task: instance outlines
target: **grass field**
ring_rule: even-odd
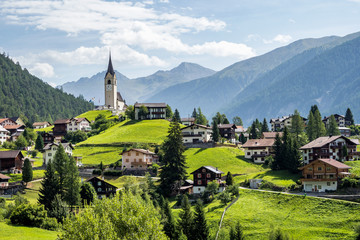
[[[44,175],[44,171],[46,170],[33,170],[33,180],[39,179],[43,178]],[[9,175],[11,178],[9,182],[14,182],[23,180],[22,179],[22,174],[6,174]]]
[[[296,181],[302,176],[299,174],[293,174],[286,170],[282,170],[274,171],[270,169],[268,169],[264,171],[259,173],[251,174],[243,176],[235,177],[235,182],[241,182],[245,180],[246,178],[249,179],[262,179],[271,182],[276,185],[282,187],[288,187],[291,185],[296,184]]]
[[[49,126],[49,127],[37,129],[34,129],[35,132],[49,132],[53,131],[53,127],[55,126]]]
[[[167,135],[169,125],[169,121],[165,120],[144,120],[142,121],[124,121],[111,127],[98,135],[89,138],[85,141],[84,141],[77,145],[119,145],[122,143],[148,143],[159,144],[163,142]]]
[[[360,161],[347,161],[343,163],[349,166],[353,168],[349,170],[349,171],[359,177],[360,175]]]
[[[209,149],[191,148],[186,150],[185,153],[188,168],[187,170],[188,174],[202,166],[210,166],[217,167],[226,174],[229,170],[233,174],[241,174],[245,176],[250,174],[262,172],[266,169],[261,165],[255,164],[249,161],[244,159],[244,152],[239,149],[228,147],[219,147],[217,148],[207,148]]]
[[[247,239],[267,239],[270,228],[279,227],[296,239],[353,239],[353,227],[359,224],[360,220],[360,204],[343,201],[300,196],[298,195],[289,195],[277,193],[272,193],[247,190],[240,190],[240,197],[238,201],[228,209],[224,219],[224,227],[227,228],[238,220],[242,225]]]
[[[50,231],[38,228],[27,227],[21,226],[16,226],[7,224],[4,222],[0,222],[0,232],[1,240],[27,240],[31,239],[32,240],[49,240],[53,239],[55,240],[57,237],[58,232],[54,231]]]
[[[121,157],[120,153],[121,154],[123,149],[122,147],[112,146],[104,146],[106,147],[98,146],[77,146],[73,152],[73,156],[82,156],[82,163],[86,165],[91,165],[100,164],[101,161],[106,165],[113,163],[122,158]]]
[[[113,116],[112,117],[112,112],[109,110],[91,110],[93,111],[89,111],[82,114],[76,117],[77,118],[87,118],[90,122],[94,121],[96,117],[100,114],[102,114],[106,116],[106,118],[112,118]]]

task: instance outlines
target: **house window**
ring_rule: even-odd
[[[202,172],[206,172],[206,169],[202,169]]]
[[[326,170],[329,171],[331,170],[331,167],[327,167]]]
[[[197,182],[198,185],[201,185],[202,183],[201,179],[200,181],[199,179]]]
[[[201,173],[198,173],[197,176],[199,178],[201,178],[202,174],[201,176]]]
[[[322,167],[318,167],[318,171],[321,171],[322,169]]]
[[[318,185],[318,189],[321,190],[322,188],[322,186],[320,185]]]
[[[142,159],[139,159],[140,164],[142,161]]]
[[[307,174],[306,178],[309,179],[313,178],[312,177],[312,175],[308,174]]]
[[[126,162],[129,162],[129,159],[126,159]]]
[[[304,160],[307,160],[307,156],[306,157],[305,155]]]
[[[101,192],[103,190],[100,188],[98,188],[98,192]]]
[[[101,186],[101,181],[99,181],[98,184],[98,186]]]
[[[131,154],[132,153],[128,152],[128,156],[131,156]]]
[[[250,152],[247,152],[247,155],[250,155]]]
[[[210,178],[211,176],[211,174],[209,173],[207,173],[207,178]]]
[[[139,153],[136,153],[136,156],[139,156]]]
[[[312,171],[313,170],[310,166],[310,168],[308,168],[308,171]]]
[[[257,154],[256,150],[254,153],[255,154]]]
[[[331,184],[331,182],[327,182],[327,186],[330,186]]]
[[[332,175],[331,173],[329,176],[330,179],[333,179],[334,177],[333,173]]]
[[[48,153],[48,156],[52,156],[52,153]]]
[[[56,151],[56,148],[53,148],[53,151]]]

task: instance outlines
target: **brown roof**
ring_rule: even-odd
[[[2,118],[1,120],[0,118],[0,123],[5,122],[3,121],[9,120],[13,122],[15,125],[16,123],[16,122],[9,118]]]
[[[86,118],[72,118],[68,121],[75,120],[76,120],[77,123],[79,123],[83,121],[84,120],[88,121],[90,124],[90,121]]]
[[[8,151],[0,151],[0,159],[9,158],[15,158],[20,154],[21,154],[21,158],[23,158],[24,157],[21,152],[20,150],[12,150]]]
[[[10,179],[12,178],[8,176],[0,173],[0,179]]]
[[[250,139],[241,147],[245,148],[260,147],[270,147],[274,145],[275,139]]]
[[[11,129],[17,129],[21,127],[24,127],[24,125],[5,125],[4,128],[8,130]]]
[[[307,149],[316,148],[320,148],[338,139],[339,138],[343,138],[348,141],[354,144],[357,144],[355,143],[349,139],[343,136],[339,135],[337,136],[330,136],[320,137],[305,145],[300,148],[300,150]]]
[[[165,103],[135,103],[134,107],[141,107],[143,105],[146,107],[167,107],[167,104]]]
[[[195,120],[195,118],[181,118],[181,121],[184,122],[194,122]]]
[[[226,128],[235,128],[236,130],[237,126],[234,124],[218,124],[218,128],[223,128],[221,129]]]
[[[110,186],[117,189],[117,187],[106,181],[101,179],[101,178],[95,176],[93,177],[92,177],[86,180],[86,182],[89,182],[94,179],[95,180],[103,182],[109,186]]]
[[[263,132],[262,135],[263,133],[263,138],[275,138],[277,133],[278,135],[279,133],[279,137],[282,137],[283,136],[283,132]]]
[[[310,165],[312,165],[318,161],[320,161],[330,165],[336,168],[341,169],[349,169],[353,168],[349,166],[336,160],[332,159],[318,159],[314,161],[313,161],[310,163],[298,169],[300,169],[301,170],[305,168]]]
[[[56,120],[54,123],[54,125],[57,124],[65,124],[69,123],[70,119],[58,119],[60,120]]]
[[[35,122],[34,121],[33,126],[42,126],[46,124],[51,125],[49,122]]]
[[[181,130],[192,127],[193,126],[197,126],[208,129],[210,129],[212,128],[204,125],[198,124],[191,124],[191,125],[181,128]]]
[[[154,155],[156,154],[148,150],[142,149],[137,149],[133,148],[135,149],[131,149],[124,152],[121,152],[123,153],[119,155],[121,155],[127,152],[134,151],[146,154]]]

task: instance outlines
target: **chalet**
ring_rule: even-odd
[[[283,131],[285,127],[289,128],[291,125],[292,120],[293,116],[294,115],[290,115],[288,116],[284,116],[280,118],[274,118],[270,120],[271,127],[271,131],[276,132]],[[303,117],[302,117],[304,124],[305,127],[307,119]]]
[[[357,152],[356,149],[357,143],[343,136],[327,136],[323,137],[320,137],[305,145],[300,148],[301,152],[302,150],[304,164],[308,164],[318,158],[327,159],[332,159],[340,161],[345,160],[350,161],[354,160],[354,157],[359,156],[360,152]],[[345,157],[343,154],[343,146],[346,146],[348,155]]]
[[[350,167],[336,160],[332,159],[317,159],[304,166],[299,168],[302,172],[302,177],[300,180],[304,187],[304,191],[309,192],[315,192],[336,191],[338,182],[340,180],[344,177],[350,175],[349,171]]]
[[[10,137],[10,132],[4,128],[4,127],[0,125],[0,144],[1,146],[4,142],[9,141]]]
[[[261,138],[264,139],[275,139],[277,134],[278,134],[280,138],[281,137],[283,136],[283,132],[263,132]]]
[[[136,120],[153,119],[165,119],[166,117],[166,112],[167,104],[165,103],[140,103],[136,102],[134,106],[135,114],[135,118]],[[139,111],[141,107],[141,106],[145,106],[148,110],[148,113],[146,117],[140,116],[139,115]]]
[[[345,116],[337,114],[333,114],[335,118],[336,122],[339,128],[340,127],[345,127]],[[327,129],[330,123],[330,119],[331,115],[327,117],[325,116],[322,121],[325,125],[325,126]]]
[[[59,119],[61,120],[56,120],[54,123],[53,133],[54,137],[59,136],[65,136],[67,131],[67,124],[70,122],[69,119]]]
[[[0,188],[8,187],[9,186],[9,182],[8,181],[12,178],[8,176],[0,173]]]
[[[23,166],[24,158],[24,157],[20,150],[12,150],[10,151],[0,151],[0,171],[5,171],[14,172],[16,173],[21,172]]]
[[[102,198],[114,196],[116,193],[117,187],[97,177],[92,177],[85,182],[89,182],[94,188],[96,192],[99,199],[103,199]]]
[[[122,169],[131,170],[147,170],[147,168],[153,164],[158,162],[158,155],[148,150],[142,149],[133,149],[125,151],[122,154]]]
[[[67,126],[66,131],[68,132],[81,130],[80,131],[88,132],[91,131],[90,122],[87,118],[72,118],[67,122]]]
[[[52,124],[48,122],[34,122],[32,126],[33,126],[34,129],[40,129],[45,128],[51,126],[52,126]]]
[[[249,137],[249,133],[247,133],[247,128],[245,128],[242,126],[237,126],[236,125],[237,129],[235,129],[235,135],[236,133],[239,137],[242,133],[244,135],[245,139],[248,139]],[[238,138],[237,140],[239,140]]]
[[[219,124],[218,127],[220,135],[222,138],[226,138],[227,139],[231,142],[235,142],[235,131],[237,128],[235,124]]]
[[[193,192],[194,194],[198,194],[203,193],[208,183],[215,181],[219,183],[220,185],[219,192],[221,192],[225,190],[225,185],[221,180],[221,174],[223,174],[223,172],[211,166],[203,166],[191,173],[193,176],[194,181],[193,188]]]
[[[17,125],[24,125],[25,127],[25,124],[23,120],[19,117],[11,117],[10,119],[14,121],[14,123],[15,121]]]
[[[11,136],[10,139],[12,141],[16,141],[20,135],[24,132],[25,126],[23,125],[6,125],[4,128],[9,131]]]
[[[0,119],[0,125],[4,127],[7,125],[18,125],[17,123],[9,118],[4,118]]]
[[[55,138],[53,134],[51,133],[50,133],[45,132],[41,133],[41,135],[43,139],[43,141],[45,145],[49,143],[53,143],[55,140]]]
[[[193,184],[194,184],[192,180],[185,180],[181,187],[180,188],[180,194],[193,194]]]
[[[189,126],[194,124],[196,119],[194,118],[181,118],[181,123],[186,126]]]
[[[43,155],[44,165],[46,165],[50,160],[52,161],[58,148],[60,143],[49,143],[44,147],[43,151],[44,151]],[[71,156],[72,154],[72,150],[74,149],[71,143],[61,143],[64,148],[65,152],[68,156]]]
[[[207,142],[211,141],[212,128],[202,125],[198,124],[192,124],[192,125],[182,128],[181,130],[183,138],[183,143],[190,143]]]
[[[251,159],[256,163],[264,163],[265,161],[265,157],[271,155],[273,151],[273,146],[275,141],[274,137],[270,139],[249,139],[242,147],[244,148],[245,154],[245,158],[250,159]]]
[[[346,137],[350,137],[351,135],[351,129],[346,127],[338,127],[339,130],[341,135]]]

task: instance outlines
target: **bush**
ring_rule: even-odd
[[[221,199],[221,203],[226,204],[231,201],[231,196],[229,192],[227,191],[222,192],[219,196],[220,201]]]
[[[239,186],[237,185],[231,185],[233,186],[228,186],[226,189],[226,191],[230,193],[232,195],[230,196],[237,197],[240,195],[239,192]]]
[[[35,150],[31,152],[32,159],[33,158],[35,158],[37,156],[38,152],[39,151]]]
[[[40,227],[43,223],[45,219],[46,217],[47,219],[47,213],[43,205],[22,204],[18,206],[12,211],[12,212],[10,216],[10,220],[12,224],[17,225],[29,226],[34,227]]]
[[[359,181],[356,179],[348,177],[346,177],[342,179],[341,182],[341,187],[344,188],[352,187],[353,188],[357,187],[359,185]]]
[[[5,208],[6,202],[5,198],[0,198],[0,208]]]
[[[101,170],[99,169],[94,169],[92,173],[94,175],[101,175]]]
[[[104,176],[122,176],[123,174],[123,172],[118,170],[106,170],[108,171],[104,171]]]
[[[48,230],[56,231],[59,227],[59,225],[56,219],[54,218],[52,218],[46,217],[43,221],[41,225],[40,224],[40,228],[42,228]]]

